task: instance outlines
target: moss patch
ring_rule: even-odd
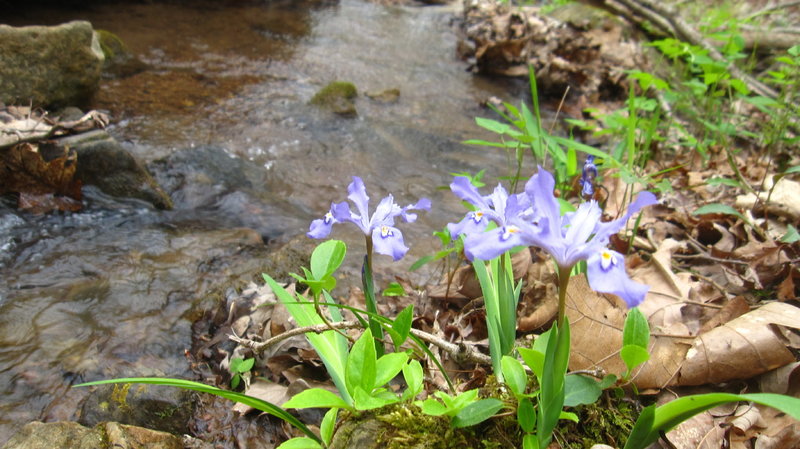
[[[325,86],[312,97],[310,104],[322,107],[340,115],[347,116],[357,116],[354,100],[358,94],[355,85],[349,82],[341,81],[334,81]]]

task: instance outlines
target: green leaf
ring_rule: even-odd
[[[661,431],[666,432],[695,415],[722,404],[741,401],[751,401],[774,408],[791,416],[796,420],[800,420],[800,399],[789,396],[767,393],[742,394],[720,393],[709,393],[682,397],[671,401],[659,407],[653,409],[652,413],[647,410],[653,406],[643,410],[633,429],[624,449],[643,449],[657,440]]]
[[[455,428],[460,428],[472,426],[482,422],[490,418],[503,407],[503,402],[495,398],[486,398],[469,404],[460,411],[451,421],[451,426]]]
[[[503,377],[505,382],[516,396],[520,396],[524,394],[527,386],[527,380],[528,380],[522,365],[517,359],[509,356],[503,356],[501,362],[503,373]]]
[[[400,312],[394,320],[390,329],[388,329],[389,332],[396,350],[399,350],[401,346],[407,339],[412,325],[413,317],[413,305],[409,305]]]
[[[404,288],[397,282],[391,282],[387,288],[383,290],[382,295],[385,296],[402,296],[406,295]]]
[[[311,408],[341,408],[349,410],[354,409],[340,397],[330,391],[319,388],[312,388],[300,392],[294,396],[284,404],[284,408],[294,408],[298,409]]]
[[[718,177],[712,177],[706,181],[706,184],[713,186],[720,185],[725,185],[733,187],[741,188],[742,184],[738,181],[733,179]]]
[[[422,391],[423,387],[424,374],[420,363],[416,360],[412,360],[406,365],[402,369],[403,374],[407,387],[403,394],[403,399],[406,400],[413,399]]]
[[[375,387],[376,373],[376,353],[374,340],[370,329],[366,329],[359,339],[354,343],[350,351],[347,361],[345,375],[345,381],[349,392],[353,393],[357,387],[361,387],[364,391],[369,392]]]
[[[376,369],[376,376],[373,388],[381,387],[386,384],[399,374],[408,360],[408,354],[404,352],[396,352],[392,353],[386,354],[377,360]]]
[[[312,254],[310,262],[311,273],[316,281],[322,281],[336,271],[343,261],[346,253],[346,246],[343,241],[335,240],[329,240],[322,243],[316,247]]]
[[[647,319],[636,306],[628,311],[628,314],[625,320],[623,331],[623,346],[634,345],[647,349],[649,345],[650,333],[649,323],[648,323]]]
[[[336,421],[338,413],[338,408],[330,408],[325,414],[320,425],[320,436],[322,440],[326,445],[330,445],[332,440],[335,429]]]
[[[793,225],[789,224],[787,228],[787,231],[784,236],[781,237],[780,241],[784,243],[790,243],[788,244],[794,243],[800,240],[800,234],[796,228]]]
[[[387,405],[399,402],[399,398],[392,394],[383,396],[368,393],[359,386],[357,386],[354,392],[354,401],[356,410],[364,411],[368,410],[372,410],[383,407]]]
[[[524,348],[519,348],[518,351],[525,362],[528,366],[534,373],[539,381],[541,381],[543,373],[543,368],[545,356],[544,353],[534,349]],[[539,338],[541,339],[541,335]]]
[[[143,384],[168,386],[186,389],[199,392],[212,394],[221,397],[249,406],[283,420],[300,430],[310,438],[316,441],[320,441],[318,437],[304,424],[291,414],[282,408],[266,401],[239,393],[227,390],[223,390],[215,387],[196,382],[181,379],[159,378],[118,378],[120,379],[103,380],[78,384],[72,387],[79,387],[110,384]]]
[[[591,404],[596,402],[602,393],[602,389],[597,381],[591,378],[584,376],[572,374],[565,377],[565,388],[564,406],[572,407],[585,404]]]
[[[433,398],[426,398],[420,405],[421,410],[427,415],[436,416],[440,416],[446,414],[448,410],[446,406],[441,402]]]
[[[434,260],[434,256],[432,255],[425,255],[416,261],[409,267],[409,271],[415,271],[423,266],[428,263]]]
[[[538,440],[535,434],[527,434],[523,436],[523,449],[539,449],[539,445]]]
[[[511,129],[507,124],[503,123],[490,119],[480,117],[476,117],[475,120],[476,124],[481,127],[498,134],[508,134]]]
[[[322,446],[316,441],[306,437],[295,437],[279,445],[276,449],[322,449]]]
[[[708,204],[699,208],[692,213],[692,215],[715,214],[719,214],[730,215],[735,216],[746,222],[748,222],[743,215],[737,210],[730,206],[718,203],[711,203],[713,204]]]
[[[536,421],[536,413],[532,401],[528,398],[522,398],[518,400],[517,415],[518,422],[523,431],[527,433],[532,433],[535,427]]]
[[[255,358],[249,358],[244,360],[239,364],[238,368],[238,372],[241,373],[245,373],[250,371],[253,367],[255,362]]]
[[[637,367],[650,359],[650,354],[646,349],[636,345],[626,345],[621,348],[620,352],[620,356],[624,362],[627,368],[626,378]]]

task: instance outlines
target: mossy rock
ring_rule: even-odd
[[[357,89],[353,83],[342,81],[334,81],[325,86],[314,95],[310,101],[310,104],[318,106],[331,111],[339,115],[350,117],[358,116],[354,100],[358,95]]]

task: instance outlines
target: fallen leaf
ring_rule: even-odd
[[[787,349],[785,344],[772,328],[773,324],[789,327],[796,329],[800,328],[800,309],[785,303],[772,302],[697,337],[688,353],[679,374],[678,385],[695,385],[725,382],[736,379],[747,379],[795,361],[793,354]]]
[[[622,344],[622,331],[627,310],[621,300],[611,295],[602,295],[595,292],[588,285],[584,275],[572,277],[567,292],[567,315],[570,320],[572,340],[570,363],[570,370],[592,369],[599,367],[610,373],[620,375],[625,373],[626,367],[618,355]],[[649,348],[651,359],[634,372],[632,380],[639,389],[660,388],[670,384],[680,368],[680,364],[690,346],[692,338],[688,337],[686,327],[676,322],[673,326],[661,329],[666,333],[652,336]]]
[[[795,362],[768,372],[760,376],[758,380],[759,387],[762,392],[781,394],[786,394],[796,396],[800,393],[800,362]]]
[[[271,403],[281,407],[290,397],[287,393],[289,387],[264,380],[256,377],[251,383],[245,394]],[[233,411],[243,415],[255,410],[253,407],[240,403],[236,403],[232,408]]]
[[[81,198],[81,183],[73,178],[77,167],[77,153],[73,150],[46,143],[34,144],[22,143],[0,151],[0,178],[3,182],[0,186],[0,194],[13,192],[27,195],[24,200],[24,205],[31,209],[41,210],[48,206],[58,209],[62,203],[51,199],[52,195],[69,197],[79,202]],[[70,211],[74,207],[67,202],[63,202]]]

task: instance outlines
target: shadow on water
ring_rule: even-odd
[[[324,1],[95,2],[67,7],[35,7],[0,20],[12,24],[53,24],[79,18],[117,34],[146,65],[146,69],[126,77],[104,80],[94,106],[109,111],[114,121],[108,131],[145,163],[170,194],[177,208],[163,213],[138,202],[112,199],[88,188],[83,212],[42,217],[27,215],[0,203],[0,370],[0,444],[27,420],[78,420],[89,391],[69,388],[75,382],[133,375],[190,376],[183,350],[191,346],[191,324],[221,300],[226,288],[254,278],[268,257],[266,241],[284,241],[305,231],[310,220],[324,214],[331,202],[344,200],[351,175],[361,175],[374,202],[391,191],[402,206],[427,195],[435,208],[403,231],[411,254],[390,269],[402,271],[436,244],[430,233],[463,214],[462,205],[439,187],[449,184],[451,172],[487,170],[489,179],[509,173],[506,154],[460,144],[466,138],[487,137],[474,124],[475,115],[490,115],[479,105],[492,95],[517,104],[527,93],[521,85],[473,76],[455,56],[456,35],[453,23],[457,7],[387,7],[358,0]],[[351,81],[358,87],[357,118],[342,118],[307,104],[316,91],[333,80]],[[343,226],[332,235],[347,241],[352,255],[363,251],[363,237]],[[371,99],[364,92],[399,88],[400,98],[392,104]],[[357,256],[343,270],[344,286],[358,277]],[[415,273],[415,282],[424,283],[430,273]],[[382,257],[377,264],[384,272],[391,266]]]

